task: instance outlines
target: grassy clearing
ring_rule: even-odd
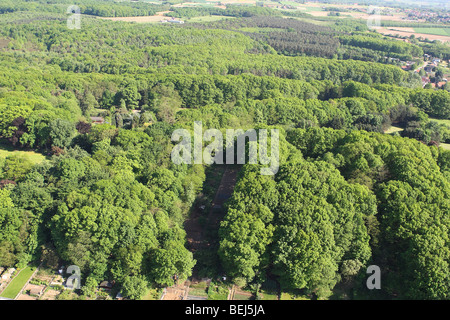
[[[404,129],[399,127],[393,126],[392,126],[384,132],[387,134],[391,134],[396,132],[400,132],[404,130]]]
[[[189,290],[189,295],[203,297],[207,297],[208,295],[206,288],[194,288],[190,287]]]
[[[234,300],[251,300],[252,296],[253,295],[246,295],[238,293],[235,293],[233,299]]]
[[[278,295],[275,293],[270,291],[262,290],[261,289],[260,296],[262,300],[278,300]]]
[[[207,287],[208,289],[208,284],[205,282],[198,282],[200,283],[195,283],[190,285],[189,291],[189,295],[204,297],[206,297],[208,296]]]
[[[440,143],[440,147],[441,147],[446,150],[450,150],[450,144],[444,143]]]
[[[28,280],[31,276],[35,270],[35,267],[27,267],[21,271],[20,272],[8,285],[5,290],[4,290],[0,296],[3,297],[7,298],[14,299]]]
[[[33,164],[38,164],[43,162],[46,158],[47,157],[39,153],[32,151],[28,151],[16,150],[13,148],[9,146],[2,144],[0,144],[0,158],[5,158],[12,155],[17,155],[24,156],[30,160]]]
[[[439,119],[433,118],[429,118],[430,121],[433,121],[438,123],[439,124],[444,124],[450,127],[450,120],[446,119]]]
[[[311,300],[307,298],[307,297],[299,295],[295,295],[291,293],[283,292],[282,291],[280,298],[280,300]]]
[[[424,27],[420,28],[420,27],[418,28],[414,28],[414,30],[416,33],[420,33],[433,35],[450,36],[450,28],[428,28]]]
[[[196,283],[192,283],[190,284],[190,288],[202,289],[206,289],[208,286],[208,284],[204,281],[203,281]]]

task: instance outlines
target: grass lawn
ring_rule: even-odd
[[[235,293],[233,299],[234,300],[249,300],[253,297],[250,295],[245,295],[237,293]]]
[[[208,286],[207,282],[203,281],[196,283],[192,283],[190,284],[190,288],[202,289],[206,289]]]
[[[190,285],[189,291],[188,294],[190,295],[203,297],[207,297],[208,295],[207,291],[208,285],[206,282],[198,282],[200,283],[195,283]]]
[[[22,155],[29,159],[33,164],[38,164],[43,162],[46,158],[47,157],[39,153],[32,151],[28,151],[16,150],[10,146],[5,145],[0,143],[0,158],[5,158],[11,155]]]
[[[392,126],[384,132],[387,134],[391,134],[397,132],[403,131],[404,129],[399,127],[393,126]]]
[[[14,299],[28,280],[31,276],[35,270],[35,267],[27,267],[21,271],[20,272],[8,285],[5,290],[4,290],[0,296],[3,297],[7,298]]]
[[[297,9],[300,11],[307,12],[312,12],[325,11],[322,8],[322,7],[303,6],[299,5],[298,7],[297,5]]]
[[[270,291],[261,290],[260,295],[262,300],[278,300],[278,296],[277,294]]]
[[[429,118],[430,121],[434,121],[440,124],[445,124],[450,127],[450,120],[446,119],[439,119],[433,118]]]
[[[420,27],[418,28],[414,28],[414,30],[416,33],[420,33],[433,35],[450,36],[450,28],[428,28],[424,27],[420,28]]]
[[[444,143],[440,143],[440,147],[441,147],[446,150],[450,150],[450,144]]]
[[[282,292],[281,295],[280,300],[310,300],[306,297],[297,295],[295,297],[293,294],[285,292]]]
[[[208,295],[206,288],[194,288],[190,287],[189,290],[188,294],[194,296],[207,297]]]

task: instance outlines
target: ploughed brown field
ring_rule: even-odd
[[[99,19],[103,19],[115,21],[119,21],[134,22],[141,23],[158,22],[161,20],[166,19],[170,19],[170,17],[167,17],[163,15],[171,11],[163,11],[151,16],[146,16],[126,17],[99,17]]]
[[[450,42],[450,38],[449,36],[439,35],[434,35],[414,32],[414,28],[400,27],[378,27],[377,26],[376,31],[385,35],[395,35],[397,34],[401,36],[405,36],[408,37],[414,34],[416,38],[422,37],[423,38],[427,38],[430,40],[439,40],[445,42]]]

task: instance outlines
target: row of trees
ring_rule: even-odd
[[[371,49],[377,51],[386,52],[390,54],[394,53],[406,55],[412,57],[421,57],[423,53],[422,49],[418,46],[405,42],[393,40],[388,40],[384,39],[380,36],[376,37],[371,36],[371,37],[360,34],[356,34],[351,36],[339,36],[339,40],[342,44],[351,46]]]
[[[223,16],[240,17],[265,16],[281,16],[282,14],[280,11],[262,7],[256,6],[242,6],[230,4],[224,9],[215,7],[172,7],[171,11],[165,14],[166,16],[180,18],[190,18],[198,16],[217,15]]]

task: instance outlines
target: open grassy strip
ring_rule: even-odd
[[[450,120],[448,119],[443,119],[429,118],[430,121],[433,121],[438,123],[439,124],[444,124],[450,127]]]
[[[405,129],[398,127],[394,126],[390,126],[392,127],[388,127],[390,128],[388,129],[383,133],[390,134],[397,132],[400,132],[404,130]]]
[[[260,296],[262,300],[278,300],[278,295],[275,293],[270,291],[262,290],[261,289]]]
[[[295,295],[291,293],[286,292],[282,292],[280,298],[280,300],[309,300],[308,298],[300,295]]]
[[[31,276],[35,270],[35,267],[26,267],[25,269],[21,270],[17,276],[10,282],[6,288],[2,293],[0,296],[3,297],[7,298],[14,299],[28,280]]]
[[[247,295],[236,293],[235,294],[233,300],[249,300],[253,297],[251,295]]]
[[[5,158],[9,156],[14,155],[24,156],[30,160],[33,164],[38,164],[43,162],[46,158],[46,156],[40,153],[39,153],[32,151],[28,151],[16,150],[13,148],[9,146],[3,145],[5,144],[0,144],[0,158]]]

